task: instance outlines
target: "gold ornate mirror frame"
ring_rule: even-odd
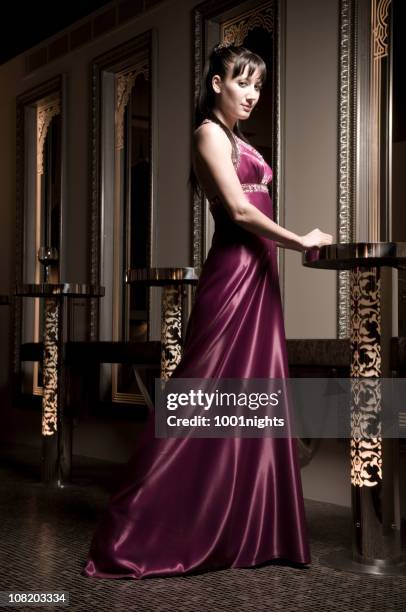
[[[16,164],[17,186],[16,219],[16,284],[41,282],[41,267],[37,254],[40,246],[52,246],[58,249],[59,260],[53,272],[58,278],[60,270],[65,267],[65,249],[63,231],[64,204],[62,175],[65,156],[64,134],[65,132],[63,111],[66,88],[64,75],[60,75],[18,96],[16,103],[16,133],[17,155]],[[42,319],[40,298],[27,301],[20,298],[15,301],[14,318],[14,389],[16,394],[42,395],[39,362],[20,362],[20,347],[22,342],[40,342]],[[52,224],[50,224],[51,211],[53,216]],[[50,281],[59,282],[56,277]]]
[[[272,64],[270,83],[271,98],[269,112],[269,120],[271,124],[271,138],[269,144],[270,151],[268,160],[273,169],[272,194],[275,221],[283,223],[283,195],[282,191],[283,159],[281,151],[281,135],[283,120],[280,101],[282,60],[284,45],[279,42],[283,31],[284,9],[284,0],[273,0],[242,2],[237,4],[228,0],[222,0],[214,4],[209,1],[198,5],[194,10],[194,106],[197,99],[204,66],[210,48],[218,42],[224,41],[238,45],[243,44],[246,37],[256,29],[261,30],[269,35],[271,42],[271,47],[269,60]],[[195,268],[200,269],[209,248],[210,221],[207,203],[204,198],[194,196],[192,203],[193,216],[192,221],[192,261]]]
[[[152,179],[153,175],[151,62],[153,53],[152,32],[148,31],[98,57],[93,61],[91,83],[92,96],[90,148],[91,167],[90,220],[90,271],[91,283],[106,286],[106,293],[102,303],[92,299],[89,311],[89,340],[106,340],[116,342],[126,342],[132,339],[130,326],[133,319],[132,294],[133,289],[124,284],[125,270],[131,266],[136,218],[132,218],[135,196],[145,189],[138,182],[145,179],[148,184],[148,201],[145,216],[145,261],[137,267],[152,267],[152,248],[154,228],[153,192]],[[106,399],[111,385],[111,402],[130,404],[144,404],[142,393],[138,391],[132,374],[119,364],[102,364],[101,369],[101,394]],[[146,142],[143,153],[148,163],[148,177],[137,175],[138,183],[134,178],[133,156],[137,153],[132,139],[134,131],[147,133]],[[141,95],[141,86],[146,101],[145,116],[134,115],[134,108]],[[150,297],[148,291],[146,296],[146,340],[149,336],[151,314]],[[128,385],[135,388],[129,392]]]

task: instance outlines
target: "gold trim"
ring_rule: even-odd
[[[222,23],[220,29],[220,40],[228,44],[242,45],[245,38],[249,31],[257,27],[263,28],[269,32],[273,32],[274,28],[274,14],[273,1],[262,4],[259,10],[258,6]]]
[[[140,74],[144,75],[145,80],[149,80],[149,63],[148,59],[143,59],[130,71],[116,75],[116,95],[115,118],[115,146],[117,151],[124,147],[124,114],[136,79]]]
[[[36,189],[35,212],[35,257],[37,257],[38,250],[41,245],[41,179],[44,172],[44,148],[49,126],[53,118],[61,113],[61,99],[59,91],[57,94],[44,98],[37,103],[37,119],[36,158]],[[34,342],[40,342],[40,298],[34,300]],[[38,384],[39,372],[39,362],[34,362],[33,367],[32,390],[33,395],[39,396],[43,396],[43,387]],[[34,282],[39,284],[40,280],[40,262],[36,258]]]
[[[61,114],[61,105],[59,95],[57,98],[47,99],[40,101],[37,107],[37,174],[42,175],[44,171],[43,164],[43,154],[45,141],[49,126],[54,116]]]
[[[120,251],[122,247],[121,238],[121,233],[123,198],[121,178],[122,154],[125,145],[124,124],[125,111],[137,78],[141,74],[149,81],[149,58],[143,57],[129,69],[115,75],[116,82],[115,97],[115,160],[114,183],[114,232],[113,259],[114,263],[113,286],[113,341],[121,340],[120,331],[120,292],[122,288],[122,280],[123,276],[120,263]],[[118,374],[119,364],[111,364],[111,397],[113,402],[141,405],[145,404],[142,394],[121,393],[118,389]]]
[[[388,25],[389,7],[391,3],[391,0],[373,0],[372,5],[372,27],[373,49],[373,55],[374,59],[382,58],[388,55],[388,38],[389,30]]]
[[[370,170],[371,183],[370,196],[369,241],[377,241],[381,240],[380,229],[381,224],[380,213],[381,173],[381,129],[382,115],[381,104],[382,82],[382,59],[388,56],[388,17],[391,0],[372,0],[371,15],[371,86],[370,94],[371,98],[370,113],[371,147]]]

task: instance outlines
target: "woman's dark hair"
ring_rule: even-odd
[[[257,68],[260,73],[262,82],[266,81],[266,67],[265,63],[261,57],[242,46],[218,44],[213,48],[205,65],[194,116],[194,130],[207,118],[218,124],[224,130],[232,145],[233,149],[233,154],[236,158],[237,153],[235,141],[232,135],[232,131],[217,117],[213,111],[215,104],[215,93],[212,86],[212,80],[214,75],[218,75],[223,79],[226,75],[230,65],[233,64],[231,77],[234,78],[243,73],[248,65],[248,75],[251,76]],[[192,165],[189,177],[189,182],[194,194],[202,195],[202,190],[199,184]],[[238,120],[234,127],[233,132],[242,139],[248,141],[239,129]]]

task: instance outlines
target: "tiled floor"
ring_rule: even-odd
[[[80,572],[98,515],[104,506],[120,466],[113,466],[92,460],[75,460],[75,484],[64,489],[48,489],[39,483],[38,450],[20,449],[2,450],[0,469],[0,591],[64,591],[70,594],[69,610],[158,612],[225,611],[301,611],[305,612],[350,611],[392,612],[406,611],[406,578],[364,576],[328,569],[319,560],[324,554],[350,545],[350,511],[338,506],[307,501],[306,506],[311,538],[313,563],[307,570],[273,564],[251,569],[224,570],[186,577],[166,578],[151,578],[139,581],[90,579],[81,576]],[[36,607],[22,606],[19,610],[51,610],[50,606]]]

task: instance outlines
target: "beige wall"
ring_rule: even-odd
[[[286,168],[285,193],[286,227],[300,234],[304,234],[317,227],[336,238],[337,177],[337,98],[338,76],[338,0],[287,0],[286,69],[286,103],[285,107],[286,133]],[[293,251],[286,251],[285,278],[285,318],[286,334],[288,338],[336,338],[336,272],[310,269],[302,266],[300,254]]]
[[[67,104],[68,142],[67,176],[69,217],[70,223],[67,229],[67,243],[73,236],[75,247],[69,255],[68,274],[70,280],[86,280],[86,245],[89,165],[88,161],[89,67],[94,58],[121,43],[149,29],[156,28],[158,42],[156,74],[152,79],[159,83],[156,93],[157,115],[154,126],[158,143],[156,196],[158,225],[158,239],[156,247],[156,265],[186,265],[189,261],[189,238],[190,218],[187,181],[189,158],[191,114],[190,109],[191,97],[189,77],[191,73],[190,40],[190,10],[196,2],[185,0],[171,0],[160,5],[139,18],[47,65],[22,79],[17,86],[17,94],[27,90],[60,73],[67,73],[68,100]],[[22,69],[24,57],[18,59]],[[13,98],[13,88],[9,89],[9,96]]]
[[[11,290],[13,276],[15,187],[15,96],[62,72],[67,74],[68,98],[67,113],[68,127],[68,148],[67,171],[69,222],[66,239],[75,247],[70,251],[66,280],[85,280],[89,166],[88,153],[89,66],[93,58],[122,42],[153,27],[156,31],[157,49],[156,82],[160,83],[156,94],[157,114],[154,126],[158,146],[156,186],[157,236],[155,264],[163,266],[190,264],[191,216],[187,179],[190,161],[191,89],[192,60],[191,53],[191,11],[195,0],[169,0],[140,18],[23,78],[24,56],[19,57],[0,68],[1,131],[0,158],[2,192],[0,240],[3,253],[0,286],[5,292]],[[286,169],[286,227],[304,234],[316,226],[335,234],[336,180],[336,117],[338,19],[338,0],[287,0],[286,67],[285,115],[286,119],[285,159]],[[287,336],[293,338],[313,338],[335,337],[335,273],[302,269],[299,254],[286,251],[285,302],[284,310]],[[74,452],[124,462],[133,448],[135,425],[128,428],[117,424],[87,423],[81,424],[75,434]],[[338,494],[330,473],[327,478],[322,470],[323,458],[321,453],[315,462],[304,469],[304,492],[307,497],[348,504],[349,500],[342,491]],[[39,416],[12,412],[7,404],[3,404],[3,413],[13,418],[18,440],[39,446]],[[343,454],[327,445],[333,471],[342,474]],[[8,357],[4,350],[0,356],[0,379],[5,389],[7,380]],[[6,342],[10,330],[7,318],[1,317],[0,336]]]
[[[27,76],[23,76],[24,55],[0,67],[0,79],[8,85],[1,88],[2,105],[6,110],[0,117],[3,138],[0,148],[3,195],[2,213],[6,223],[1,227],[7,236],[1,246],[13,257],[13,238],[5,228],[14,208],[15,96],[60,73],[66,73],[68,92],[67,115],[68,124],[67,171],[69,223],[66,229],[68,242],[75,244],[69,254],[66,280],[86,280],[86,248],[89,166],[88,151],[89,66],[93,58],[120,43],[150,28],[155,28],[157,33],[157,116],[154,127],[158,143],[156,188],[157,226],[156,265],[186,265],[190,263],[190,232],[191,214],[187,181],[190,159],[191,91],[191,25],[190,12],[194,4],[193,0],[171,0],[133,21]],[[304,3],[300,0],[287,0],[286,69],[286,135],[285,146],[286,178],[285,225],[296,232],[305,233],[317,226],[335,235],[336,195],[336,116],[338,17],[338,0],[314,0]],[[292,338],[321,337],[335,337],[335,273],[303,269],[299,253],[286,251],[285,286],[285,317],[287,336]],[[10,258],[5,283],[13,273]]]
[[[15,259],[15,211],[16,189],[15,171],[16,165],[16,146],[15,131],[16,117],[15,92],[18,81],[21,76],[21,63],[18,59],[9,62],[0,68],[0,132],[1,136],[0,145],[0,179],[1,189],[0,212],[0,293],[9,295],[13,292],[15,275],[14,265]],[[12,347],[11,339],[12,313],[12,305],[8,306],[0,306],[0,410],[9,405]]]

